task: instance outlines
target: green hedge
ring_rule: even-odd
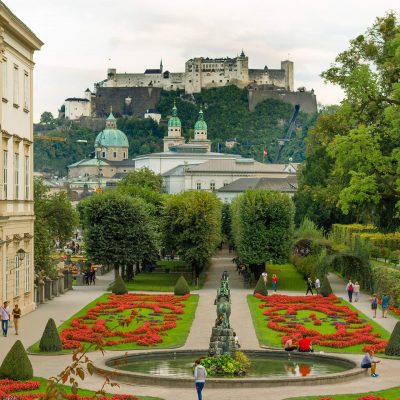
[[[359,233],[372,232],[376,232],[377,228],[373,225],[351,224],[333,224],[332,229],[332,233],[333,239],[336,243],[352,247],[352,240],[354,235]]]
[[[390,233],[386,234],[378,232],[372,232],[370,233],[361,233],[354,235],[359,237],[363,240],[367,242],[371,245],[381,249],[382,248],[386,248],[391,251],[400,250],[400,232]]]
[[[291,262],[295,267],[298,272],[306,279],[310,277],[313,278],[317,275],[317,267],[319,259],[319,254],[310,254],[306,256],[301,256],[296,254],[292,254],[291,258]]]
[[[384,292],[389,296],[389,300],[390,304],[396,307],[400,307],[400,270],[394,268],[382,266],[371,266],[373,286],[373,292],[378,294],[380,297]]]

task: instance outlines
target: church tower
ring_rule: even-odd
[[[204,119],[204,114],[202,108],[200,108],[198,119],[194,127],[194,139],[190,141],[190,143],[207,145],[207,151],[210,152],[211,150],[211,141],[207,139],[207,124]]]
[[[181,135],[181,122],[177,114],[177,108],[174,101],[174,105],[172,109],[172,115],[168,122],[168,135],[163,138],[164,146],[164,152],[168,152],[171,146],[180,145],[184,144],[184,139]]]

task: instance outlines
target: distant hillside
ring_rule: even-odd
[[[270,99],[258,104],[254,112],[248,111],[247,92],[232,85],[228,87],[204,90],[200,93],[186,98],[183,92],[163,91],[157,108],[162,115],[162,120],[160,126],[148,119],[130,118],[123,118],[118,120],[118,127],[127,134],[130,144],[129,157],[152,152],[162,151],[162,137],[166,134],[168,118],[175,99],[178,110],[178,114],[182,122],[183,133],[186,138],[193,136],[193,127],[196,122],[200,105],[203,106],[205,119],[208,125],[208,134],[213,143],[213,151],[218,151],[218,143],[222,152],[235,153],[262,161],[263,149],[267,148],[269,162],[273,161],[277,147],[277,139],[283,136],[287,129],[289,121],[293,111],[293,107],[287,103]],[[93,145],[97,133],[90,129],[81,127],[77,124],[71,124],[71,126],[58,133],[52,129],[51,136],[64,136],[67,142],[35,141],[35,171],[49,172],[63,177],[66,173],[66,166],[87,156],[94,151]],[[315,116],[300,113],[292,141],[286,145],[282,155],[281,162],[286,162],[290,156],[294,162],[300,162],[304,160],[304,139],[307,135],[308,129],[315,120]],[[235,137],[238,142],[233,149],[226,149],[224,140]],[[46,127],[38,125],[36,131],[40,130],[40,134],[47,135]],[[76,140],[88,140],[86,144]]]

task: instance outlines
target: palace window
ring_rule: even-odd
[[[224,181],[223,186],[227,186],[228,184],[228,182],[226,181]]]
[[[196,185],[196,190],[201,190],[201,182],[197,182]]]
[[[15,297],[19,296],[19,258],[17,255],[15,258]]]
[[[104,150],[102,153],[102,158],[105,158],[106,157],[106,153]]]
[[[210,189],[211,191],[215,191],[216,185],[215,187],[215,182],[211,182],[210,185]]]
[[[30,91],[29,76],[27,71],[24,71],[24,108],[25,110],[29,110],[30,108]]]
[[[20,104],[19,103],[19,70],[18,66],[14,64],[13,75],[13,103],[16,105]]]
[[[114,151],[113,154],[113,158],[116,158],[117,156],[117,152]]]
[[[7,199],[8,191],[8,151],[4,150],[3,153],[3,185],[4,195],[4,199]]]
[[[19,198],[19,154],[17,153],[15,153],[14,164],[14,183],[15,189],[14,198],[17,199]]]
[[[3,88],[2,93],[2,97],[6,99],[8,98],[8,69],[7,59],[5,58],[3,58],[2,63],[2,82]]]
[[[30,169],[29,160],[29,156],[25,156],[25,200],[29,200],[30,184]]]
[[[24,291],[25,293],[30,292],[30,264],[29,253],[25,253],[25,280]]]

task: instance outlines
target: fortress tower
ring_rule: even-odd
[[[194,139],[189,141],[189,143],[194,144],[199,144],[206,145],[207,147],[207,151],[210,152],[211,150],[211,142],[207,137],[207,125],[204,119],[204,116],[202,108],[201,108],[199,112],[198,120],[195,124],[194,129]]]

